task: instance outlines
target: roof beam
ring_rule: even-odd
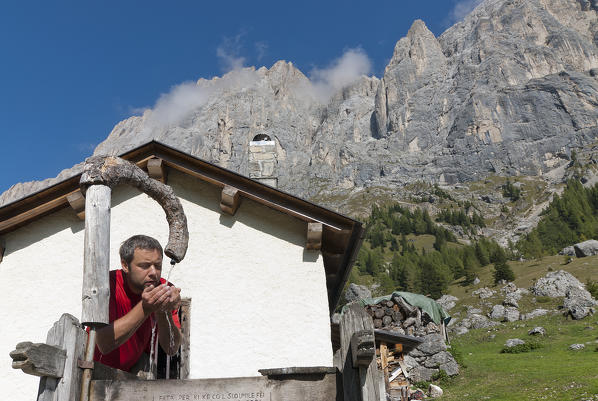
[[[85,199],[80,189],[71,193],[67,194],[67,200],[71,207],[75,212],[80,220],[85,220]]]
[[[236,212],[240,204],[240,192],[238,189],[228,185],[225,185],[222,190],[220,206],[221,210],[226,213],[233,216]]]
[[[320,250],[322,246],[322,242],[323,224],[319,223],[310,222],[307,226],[307,241],[305,247],[308,250]]]
[[[147,167],[148,175],[152,178],[157,180],[165,184],[167,180],[167,172],[164,164],[162,158],[153,157],[155,158],[150,158],[147,162]]]

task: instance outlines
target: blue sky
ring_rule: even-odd
[[[114,125],[141,108],[153,106],[161,95],[182,82],[221,75],[235,66],[270,66],[278,60],[291,61],[309,77],[311,71],[326,68],[350,49],[360,48],[371,61],[371,75],[381,75],[397,41],[404,36],[415,19],[422,19],[437,36],[475,6],[481,0],[448,0],[416,1],[407,0],[353,1],[303,1],[299,2],[263,1],[112,1],[95,2],[77,1],[6,1],[0,5],[0,193],[15,183],[52,177],[89,156],[97,144],[107,137]]]

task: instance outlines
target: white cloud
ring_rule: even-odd
[[[326,101],[336,92],[354,82],[360,77],[369,74],[372,68],[372,64],[366,53],[360,48],[347,50],[341,57],[333,61],[329,67],[323,69],[315,68],[311,71],[310,77],[312,85],[311,89],[312,95],[322,102]]]
[[[460,21],[464,18],[480,4],[485,0],[462,0],[457,2],[449,14],[448,23],[450,26]]]
[[[244,67],[246,61],[245,57],[240,56],[242,40],[241,40],[244,33],[238,33],[234,38],[225,37],[217,48],[216,53],[221,65],[221,67],[225,73],[230,71],[239,70]]]
[[[254,44],[257,55],[256,56],[258,63],[262,60],[266,53],[268,48],[268,44],[267,43],[263,41],[259,41]]]

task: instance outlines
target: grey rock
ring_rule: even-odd
[[[424,342],[417,347],[417,348],[410,352],[410,355],[414,357],[426,356],[430,356],[438,353],[442,351],[446,351],[447,349],[444,339],[441,334],[431,334],[424,337],[423,336]]]
[[[345,294],[345,298],[347,302],[351,302],[366,298],[371,298],[372,295],[370,290],[364,286],[351,283],[347,289]]]
[[[549,313],[549,310],[540,308],[533,310],[533,311],[526,314],[521,314],[520,316],[520,320],[528,320],[541,316],[543,316]]]
[[[428,390],[428,394],[430,398],[437,398],[442,397],[443,393],[443,391],[439,386],[432,384],[430,384]]]
[[[477,277],[475,277],[473,283],[473,285],[478,285],[480,283],[480,279]]]
[[[447,351],[441,351],[426,359],[423,366],[430,368],[438,368],[440,365],[448,363],[454,360],[453,356]]]
[[[504,320],[508,322],[511,322],[519,320],[520,314],[519,310],[517,308],[511,307],[506,307],[505,310]]]
[[[450,295],[443,295],[442,297],[435,301],[442,306],[444,310],[448,311],[453,308],[454,308],[458,299],[457,297]]]
[[[546,334],[546,330],[542,327],[540,326],[536,326],[538,327],[535,327],[528,332],[528,335],[531,335],[535,336],[540,335],[538,336],[543,336]]]
[[[584,257],[596,255],[598,254],[598,240],[588,240],[574,245],[575,256],[580,257]]]
[[[472,292],[472,295],[477,296],[481,299],[484,299],[489,298],[495,295],[496,293],[495,291],[485,287],[479,289]]]
[[[507,294],[507,295],[503,301],[503,305],[517,308],[519,307],[518,302],[518,300],[522,297],[516,292],[512,293]]]
[[[410,355],[409,354],[405,354],[407,355],[404,355],[404,362],[406,366],[408,371],[409,371],[419,366],[420,366],[416,359]]]
[[[447,373],[448,376],[453,376],[459,374],[459,367],[457,363],[453,357],[453,360],[446,363],[440,365],[439,368]]]
[[[489,314],[489,318],[493,320],[501,320],[504,318],[505,314],[505,307],[502,305],[494,305],[490,313]]]
[[[460,323],[460,327],[463,327],[467,329],[477,329],[493,327],[500,324],[493,321],[482,315],[474,314],[464,319]]]
[[[500,292],[505,294],[509,294],[517,291],[517,288],[515,284],[511,282],[508,283],[500,289]]]
[[[427,368],[423,366],[417,366],[409,372],[409,378],[411,382],[426,381],[430,381],[435,374],[440,370]]]
[[[583,344],[579,344],[579,343],[577,344],[573,344],[568,347],[569,350],[581,350],[585,349],[585,345]]]
[[[469,330],[467,327],[461,326],[457,326],[459,327],[455,327],[452,331],[455,335],[461,335],[465,334],[469,332]]]
[[[576,256],[574,246],[569,246],[564,248],[558,253],[561,255],[574,256],[572,257]]]
[[[508,339],[505,344],[505,347],[511,348],[512,347],[519,345],[525,344],[525,340],[524,342],[523,340],[516,338],[512,339]]]
[[[334,313],[331,318],[331,322],[334,324],[340,324],[340,317],[341,317],[340,313]]]
[[[467,314],[468,315],[481,314],[482,312],[482,310],[481,309],[469,306],[468,305]]]
[[[589,315],[594,313],[594,308],[598,303],[596,300],[594,300],[589,292],[583,288],[575,287],[570,287],[567,291],[563,306],[573,319],[579,320],[584,318]]]
[[[554,272],[550,272],[544,277],[538,280],[531,289],[532,293],[538,296],[559,297],[565,296],[570,287],[584,288],[582,283],[569,273],[563,270],[561,270]]]

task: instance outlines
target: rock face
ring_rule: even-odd
[[[182,87],[195,100],[181,108],[168,108],[161,102],[155,109],[120,122],[96,149],[94,154],[118,154],[155,139],[208,161],[247,175],[249,142],[260,133],[274,140],[279,188],[303,197],[370,186],[393,186],[418,181],[449,183],[479,179],[489,174],[543,174],[567,163],[571,149],[594,141],[598,133],[598,46],[598,16],[594,2],[576,0],[486,0],[470,15],[437,38],[430,32],[422,21],[415,21],[406,37],[399,40],[381,79],[364,76],[335,88],[330,96],[322,96],[305,75],[290,63],[281,61],[268,68],[238,70],[211,80],[198,80],[196,88]],[[5,204],[50,184],[38,183],[14,187],[0,197],[0,204]]]

